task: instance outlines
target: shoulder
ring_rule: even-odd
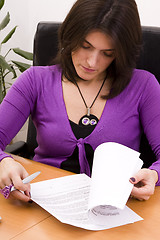
[[[160,98],[160,85],[158,81],[155,76],[151,73],[147,71],[143,70],[135,69],[132,76],[130,84],[130,88],[134,93],[134,94],[139,96],[141,100],[146,101],[148,100],[146,99],[150,99],[150,101],[153,99],[158,99],[159,102]]]
[[[55,79],[59,80],[59,79],[61,76],[61,70],[59,66],[57,65],[53,65],[51,66],[32,66],[21,74],[17,80],[16,80],[14,85],[18,86],[22,84],[23,85],[32,85],[32,86],[36,85],[38,86],[40,84],[49,82],[54,80]]]
[[[153,74],[145,70],[138,69],[134,69],[131,79],[131,80],[128,86],[127,85],[127,89],[131,89],[135,91],[140,92],[147,91],[147,88],[150,92],[152,90],[150,89],[160,88],[160,85],[158,81]]]
[[[158,83],[157,79],[155,77],[151,72],[144,70],[138,69],[134,69],[131,80],[131,83],[133,80],[134,84],[136,82],[140,84],[141,85],[145,84],[149,82],[153,83],[156,82]]]
[[[119,96],[122,99],[120,100],[124,99],[129,101],[133,99],[137,102],[141,101],[143,98],[144,100],[148,98],[148,96],[151,96],[151,98],[154,96],[160,96],[160,85],[158,81],[153,74],[147,71],[138,69],[134,69],[131,79],[129,83],[124,90]]]
[[[49,66],[33,66],[26,70],[25,73],[29,75],[40,76],[40,75],[45,76],[56,75],[61,74],[61,68],[57,65],[53,65]]]

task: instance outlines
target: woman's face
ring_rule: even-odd
[[[114,46],[111,38],[105,34],[97,30],[96,30],[89,33],[80,47],[76,50],[72,52],[72,61],[76,71],[79,77],[85,80],[91,81],[94,80],[99,80],[103,79],[106,75],[106,70],[115,58],[114,53]]]

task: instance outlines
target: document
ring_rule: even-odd
[[[125,205],[130,195],[133,185],[129,182],[129,178],[133,176],[142,166],[143,162],[139,158],[139,153],[129,148],[117,143],[103,143],[95,150],[93,163],[92,174],[91,178],[84,174],[77,174],[58,178],[39,182],[31,184],[31,199],[63,223],[90,230],[100,230],[112,228],[142,220],[142,218]]]

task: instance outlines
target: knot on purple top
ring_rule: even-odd
[[[88,175],[89,176],[91,175],[90,170],[89,164],[87,159],[86,156],[85,148],[84,144],[85,142],[83,138],[79,138],[81,139],[77,140],[77,144],[79,151],[79,159],[80,169],[80,173],[84,173]]]

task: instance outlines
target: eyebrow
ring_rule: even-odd
[[[116,49],[103,49],[100,51],[114,51]],[[94,47],[92,44],[85,39],[84,38],[84,42],[85,42],[91,46]]]

